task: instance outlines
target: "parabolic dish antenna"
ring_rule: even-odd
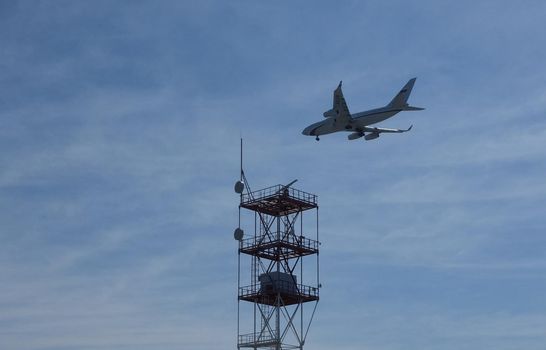
[[[234,188],[235,192],[239,194],[243,193],[245,186],[243,182],[241,181],[237,181],[235,184]]]
[[[244,235],[244,231],[240,228],[236,228],[234,232],[234,239],[240,241],[242,240]]]

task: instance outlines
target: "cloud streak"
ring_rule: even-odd
[[[270,4],[225,4],[209,1],[198,4],[166,3],[75,3],[2,5],[0,71],[0,166],[0,348],[13,349],[216,349],[235,344],[236,284],[236,247],[231,235],[236,223],[238,198],[231,190],[237,177],[239,136],[245,137],[245,170],[254,189],[298,179],[298,188],[319,194],[322,248],[322,300],[306,346],[348,349],[451,349],[489,347],[500,349],[543,349],[544,335],[544,228],[543,210],[546,189],[543,183],[545,138],[543,72],[539,68],[546,52],[531,39],[543,35],[542,4],[499,6],[491,3],[438,5],[430,2],[409,7],[394,3],[348,3],[343,6],[323,4],[294,4],[290,10]],[[331,92],[341,79],[352,112],[386,103],[406,79],[419,76],[411,101],[428,109],[422,113],[402,114],[384,124],[388,127],[416,125],[409,134],[381,137],[377,142],[347,142],[344,135],[327,136],[317,143],[299,133],[331,106]]]

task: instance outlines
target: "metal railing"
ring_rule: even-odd
[[[295,296],[314,297],[318,297],[319,293],[319,288],[295,283],[290,281],[276,280],[270,281],[272,282],[261,283],[245,286],[239,288],[239,297],[247,297],[261,295],[266,295],[279,292],[285,294]]]
[[[280,184],[258,190],[248,193],[242,195],[242,203],[248,203],[262,199],[275,196],[279,196],[283,195],[305,202],[309,204],[316,205],[317,197],[316,195],[305,192],[291,187],[286,188],[286,186]]]
[[[241,345],[249,345],[258,344],[258,345],[262,344],[277,343],[278,341],[278,336],[274,334],[268,333],[250,333],[248,334],[239,335],[238,344]]]
[[[272,243],[283,242],[292,245],[308,249],[317,250],[319,246],[319,242],[315,240],[307,238],[303,236],[296,236],[292,234],[288,234],[275,232],[270,232],[269,234],[265,234],[260,236],[247,238],[241,241],[241,248],[244,249],[255,247],[266,244]]]

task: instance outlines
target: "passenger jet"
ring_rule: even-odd
[[[381,133],[402,133],[411,130],[412,126],[407,129],[394,129],[374,127],[370,126],[385,120],[402,111],[412,111],[423,110],[424,108],[409,106],[407,102],[416,79],[414,78],[409,80],[405,86],[400,91],[386,106],[358,113],[352,114],[349,111],[341,89],[342,82],[341,81],[334,92],[333,101],[333,108],[323,113],[325,120],[312,124],[303,130],[302,134],[310,136],[315,136],[317,141],[319,141],[319,136],[341,131],[352,132],[348,136],[348,140],[354,140],[362,137],[366,140],[372,140],[378,138]]]

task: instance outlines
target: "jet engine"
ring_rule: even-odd
[[[379,132],[374,132],[370,133],[364,136],[365,140],[371,140],[375,139],[379,137]]]
[[[323,113],[323,115],[325,118],[329,118],[334,117],[338,114],[334,109],[331,109]]]
[[[365,135],[364,134],[363,132],[355,132],[348,135],[348,137],[349,140],[354,140],[359,138]]]

